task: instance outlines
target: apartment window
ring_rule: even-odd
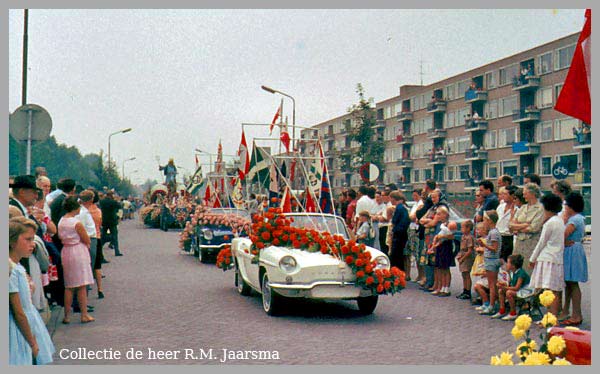
[[[466,151],[470,146],[470,136],[465,136],[457,138],[457,153],[461,153]]]
[[[551,121],[544,121],[539,124],[536,129],[536,138],[538,142],[543,142],[552,141],[553,139],[553,122]]]
[[[464,165],[459,165],[458,168],[458,179],[461,180],[466,180],[470,178],[470,165],[468,164]]]
[[[518,64],[514,64],[507,67],[503,68],[499,70],[499,84],[500,86],[512,83],[513,76],[514,77],[518,76],[519,72],[519,68]]]
[[[449,166],[445,168],[446,170],[446,176],[445,180],[450,181],[456,180],[455,179],[455,166]]]
[[[488,102],[487,102],[484,107],[484,117],[490,119],[494,119],[498,117],[498,102],[497,100],[493,100]]]
[[[486,86],[487,90],[495,88],[497,85],[497,72],[493,71],[494,72],[489,72],[485,74],[485,78]]]
[[[444,95],[447,100],[454,100],[456,97],[456,86],[453,84],[445,87],[445,95]]]
[[[538,68],[538,74],[544,74],[548,73],[552,71],[552,52],[549,52],[540,56],[539,55]]]
[[[384,118],[386,118],[386,119],[391,117],[391,107],[387,106],[389,107],[385,107],[384,110],[385,113]]]
[[[448,154],[455,153],[456,151],[455,144],[455,140],[454,138],[448,138],[446,142],[447,152]]]
[[[575,44],[562,48],[558,49],[555,52],[554,66],[555,70],[563,69],[570,66],[571,62],[575,49]]]
[[[546,157],[541,157],[540,164],[540,174],[543,175],[551,175],[552,171],[552,158],[553,157],[550,156]]]
[[[456,126],[461,126],[465,125],[465,116],[470,113],[470,109],[467,107],[460,109],[457,111],[457,115]]]
[[[457,87],[457,97],[459,98],[463,98],[465,93],[467,90],[470,84],[470,82],[469,80],[465,80],[465,81],[458,82]]]
[[[512,95],[514,96],[511,96],[500,99],[499,112],[499,117],[507,116],[513,114],[513,110],[514,110],[518,109],[517,102],[517,95]]]
[[[574,173],[577,171],[579,162],[577,154],[571,154],[567,155],[558,155],[556,160],[566,165],[566,167],[570,174]]]
[[[412,178],[415,183],[420,182],[421,182],[420,173],[420,169],[413,169],[412,171],[413,177],[414,178]]]
[[[518,164],[517,160],[509,160],[507,161],[503,161],[501,162],[502,170],[502,174],[504,174],[512,176],[517,176],[518,172]]]
[[[538,108],[543,108],[552,107],[553,105],[553,87],[549,86],[551,87],[544,87],[538,90],[536,94],[536,100]]]
[[[562,140],[574,138],[573,129],[574,127],[577,128],[579,124],[578,120],[574,118],[564,118],[555,120],[554,125],[554,140]]]
[[[497,130],[490,130],[492,131],[487,131],[485,135],[485,139],[484,143],[485,149],[492,149],[497,148]]]
[[[455,126],[456,124],[456,112],[452,111],[448,111],[446,117],[446,127],[450,128]]]
[[[564,84],[558,84],[554,86],[554,96],[555,102],[558,101],[558,98],[562,89],[563,85]]]
[[[507,128],[498,130],[499,132],[498,147],[503,147],[510,146],[517,141],[517,130],[516,126],[511,128]]]
[[[498,177],[498,163],[496,162],[489,162],[488,161],[487,166],[486,178],[490,179],[494,179]]]
[[[423,170],[423,176],[424,180],[431,179],[432,179],[432,169],[430,168],[428,168]]]
[[[428,130],[433,128],[433,116],[428,116],[424,118],[424,128],[423,132],[427,134]]]

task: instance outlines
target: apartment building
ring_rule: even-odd
[[[427,178],[434,178],[446,193],[452,195],[471,195],[480,179],[494,179],[505,173],[512,176],[521,185],[523,173],[535,173],[541,176],[543,190],[549,190],[553,179],[552,166],[559,161],[565,164],[569,174],[567,178],[574,186],[588,196],[591,192],[591,130],[578,120],[553,110],[568,71],[579,33],[576,33],[426,86],[414,85],[401,86],[399,95],[376,103],[377,120],[375,141],[385,141],[383,184],[394,182],[406,191],[421,185]],[[343,186],[359,186],[361,181],[351,160],[357,146],[347,139],[348,129],[355,125],[349,113],[314,126],[302,132],[301,137],[312,138],[320,137],[327,157],[333,189],[338,192]]]

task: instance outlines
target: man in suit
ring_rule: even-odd
[[[41,191],[37,186],[35,177],[32,175],[21,175],[15,177],[13,183],[9,185],[13,192],[13,197],[9,198],[9,205],[15,206],[22,212],[23,216],[27,217],[35,221],[38,226],[37,235],[41,237],[43,234],[43,229],[41,219],[43,219],[43,211],[38,214],[33,209],[34,205],[37,201],[38,195]]]
[[[59,221],[64,215],[66,213],[63,207],[63,202],[67,196],[75,196],[75,188],[76,184],[74,180],[69,178],[65,178],[58,181],[58,184],[62,186],[62,192],[57,196],[53,199],[50,205],[51,215],[52,220],[58,228]],[[56,238],[59,235],[55,235]]]
[[[408,238],[408,229],[410,221],[407,209],[400,201],[406,200],[400,191],[392,191],[390,194],[390,201],[396,208],[391,223],[391,228],[393,231],[392,242],[392,246],[390,258],[391,265],[395,266],[404,271],[408,271],[410,269],[404,269],[404,251]]]
[[[106,197],[100,201],[100,208],[102,212],[102,230],[101,235],[102,245],[110,240],[115,250],[115,256],[123,256],[119,249],[118,236],[118,218],[117,214],[122,205],[114,199],[114,193],[110,191],[106,193]]]

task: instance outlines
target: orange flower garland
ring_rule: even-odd
[[[280,208],[270,208],[264,216],[254,215],[250,237],[253,243],[250,250],[255,257],[254,261],[257,262],[261,250],[271,245],[285,247],[296,248],[312,252],[319,252],[333,256],[343,261],[352,269],[356,276],[356,286],[372,290],[374,294],[393,294],[406,287],[405,274],[395,266],[390,269],[377,269],[377,264],[371,257],[364,244],[359,244],[354,240],[346,240],[341,236],[309,229],[296,228],[291,226],[292,219],[283,216]],[[224,250],[219,253],[225,263],[226,256],[231,256],[231,251],[226,252]],[[233,259],[229,258],[230,264]]]

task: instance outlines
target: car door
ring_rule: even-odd
[[[258,278],[258,264],[251,263],[254,256],[250,253],[250,249],[251,241],[248,239],[243,239],[235,239],[237,247],[236,253],[239,267],[240,265],[240,271],[246,282],[252,287],[260,291],[260,286]]]

